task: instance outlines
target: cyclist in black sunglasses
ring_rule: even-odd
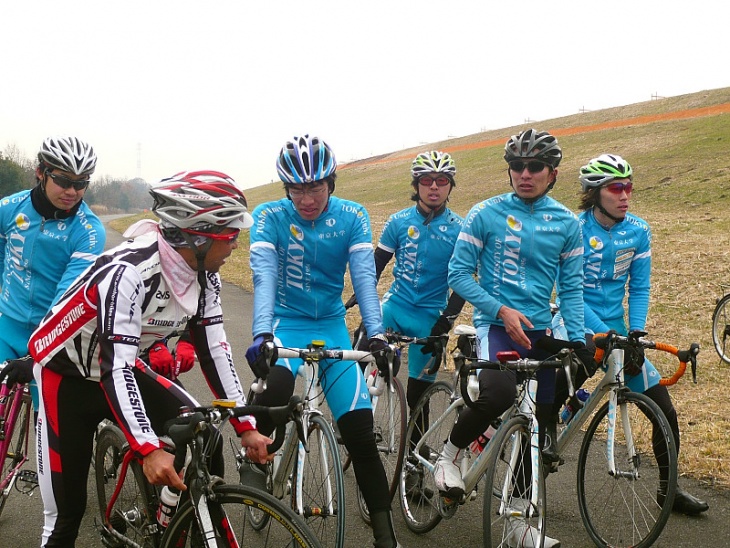
[[[0,286],[0,334],[0,362],[28,356],[28,341],[32,333],[52,306],[77,277],[88,267],[103,250],[105,243],[105,230],[100,220],[83,201],[85,190],[96,165],[97,157],[89,144],[75,137],[49,137],[42,143],[35,172],[37,183],[33,189],[21,191],[0,200]],[[16,360],[3,370],[3,375],[11,381],[27,383],[32,380],[32,360]],[[37,391],[32,383],[31,392],[37,410]]]
[[[452,290],[474,305],[474,323],[479,338],[478,357],[495,361],[498,351],[517,351],[523,358],[546,359],[552,354],[542,347],[541,340],[551,336],[551,319],[550,302],[554,288],[565,304],[565,323],[569,340],[575,342],[580,360],[593,362],[593,355],[585,346],[582,288],[582,240],[577,217],[564,206],[546,195],[555,183],[562,154],[556,138],[548,133],[530,129],[510,138],[506,143],[504,157],[508,165],[508,175],[513,192],[493,197],[475,205],[467,215],[448,266],[448,282]],[[513,372],[484,369],[479,374],[480,392],[475,409],[467,408],[462,411],[435,465],[434,476],[437,487],[454,501],[465,496],[461,467],[466,448],[515,401],[517,380]],[[552,412],[555,386],[555,371],[538,372],[537,412],[542,445],[547,460],[558,459],[547,440],[554,438],[556,427]],[[533,547],[540,535],[518,515],[509,519],[510,546]],[[553,548],[560,545],[557,540],[545,536],[543,546]]]

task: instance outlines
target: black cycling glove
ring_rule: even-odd
[[[5,380],[8,387],[11,388],[17,383],[26,384],[33,380],[33,371],[34,361],[31,356],[25,356],[23,358],[8,360],[2,370],[0,370],[0,383]]]

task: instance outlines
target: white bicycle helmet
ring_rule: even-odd
[[[155,202],[151,210],[162,220],[186,232],[207,233],[218,233],[225,228],[244,229],[253,226],[253,219],[249,213],[245,196],[228,175],[214,171],[195,171],[193,172],[182,172],[161,181],[161,185],[149,190]]]
[[[598,157],[591,160],[585,165],[580,168],[579,179],[582,186],[582,190],[586,192],[593,188],[597,188],[611,182],[615,179],[632,179],[632,169],[628,162],[620,156],[612,154],[603,154]]]
[[[276,163],[277,171],[282,182],[289,184],[304,184],[320,181],[334,174],[337,167],[336,159],[333,151],[324,141],[317,137],[310,137],[306,134],[301,137],[294,137],[292,141],[288,141],[281,150]]]
[[[504,158],[508,163],[514,160],[531,159],[541,161],[555,169],[557,168],[562,158],[562,151],[555,137],[546,132],[538,132],[534,129],[528,129],[510,138],[506,144]]]
[[[450,154],[439,151],[430,151],[418,154],[412,163],[411,172],[412,176],[416,179],[428,173],[443,173],[453,179],[456,172],[456,167],[453,159]]]
[[[39,162],[49,169],[59,169],[79,176],[86,175],[91,175],[95,169],[97,158],[92,147],[87,143],[75,137],[48,137],[43,143],[38,154],[38,158]]]

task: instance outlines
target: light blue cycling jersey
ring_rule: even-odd
[[[424,226],[424,218],[415,205],[390,216],[386,223],[377,247],[395,255],[395,264],[393,268],[394,279],[383,300],[392,299],[396,302],[412,307],[438,308],[442,310],[446,306],[449,290],[447,278],[447,266],[464,220],[448,208]]]
[[[514,193],[507,193],[484,201],[474,206],[467,216],[449,264],[448,283],[454,291],[474,306],[474,326],[503,325],[497,314],[502,305],[516,309],[525,315],[537,331],[551,327],[550,300],[555,286],[564,311],[572,311],[565,320],[569,341],[585,341],[585,333],[583,316],[582,273],[582,260],[583,252],[580,227],[576,215],[560,203],[546,195],[531,203],[526,203]],[[478,281],[473,277],[477,271]]]
[[[0,199],[0,254],[3,258],[0,270],[2,289],[0,296],[0,314],[17,322],[32,332],[52,306],[79,275],[89,267],[103,250],[105,243],[105,231],[101,222],[83,201],[75,215],[65,219],[44,219],[33,206],[29,189]],[[27,339],[22,343],[27,345]]]
[[[604,228],[596,219],[592,209],[579,214],[582,229],[584,248],[584,277],[583,282],[586,328],[594,333],[605,332],[619,320],[623,325],[624,311],[624,299],[628,285],[629,330],[644,330],[648,311],[650,291],[651,259],[651,231],[649,225],[640,218],[628,213],[624,221],[616,224],[609,229]]]
[[[254,278],[254,300],[253,335],[274,332],[274,318],[288,318],[301,321],[340,318],[344,321],[345,313],[342,297],[346,268],[349,261],[350,275],[367,331],[370,337],[384,332],[376,286],[371,227],[367,210],[358,203],[331,196],[324,212],[315,220],[304,220],[288,198],[260,205],[253,211],[254,225],[250,232],[250,263]]]

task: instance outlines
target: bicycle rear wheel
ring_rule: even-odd
[[[243,485],[218,485],[213,488],[213,494],[207,501],[214,529],[215,538],[218,546],[281,548],[285,547],[320,548],[321,544],[303,520],[283,503],[272,496],[259,490]],[[204,546],[192,503],[188,497],[180,506],[170,523],[162,539],[161,547],[172,547],[176,548]],[[252,508],[268,516],[264,528],[252,527],[250,517]]]
[[[339,450],[331,425],[323,416],[315,414],[310,416],[310,423],[307,435],[309,452],[305,454],[300,466],[296,468],[292,492],[292,507],[296,510],[297,506],[296,499],[300,493],[302,500],[302,514],[307,524],[314,532],[324,547],[344,547],[345,527],[345,490]],[[301,494],[299,490],[299,476],[301,476]]]
[[[718,354],[723,362],[730,363],[730,294],[727,294],[719,300],[714,310],[712,318],[712,333],[713,343]]]
[[[101,522],[100,532],[106,546],[123,546],[120,536],[125,537],[142,546],[151,548],[157,545],[154,535],[157,530],[156,514],[158,503],[156,491],[147,481],[140,465],[136,460],[132,460],[129,464],[123,484],[107,521],[106,514],[108,504],[116,488],[122,469],[122,462],[126,449],[126,441],[124,435],[116,425],[111,424],[102,428],[97,436],[94,463],[97,492]]]
[[[17,478],[17,467],[28,458],[29,432],[32,426],[33,412],[30,395],[26,393],[24,387],[16,384],[9,394],[6,402],[5,413],[1,418],[2,422],[0,426],[3,436],[2,465],[2,472],[0,476],[0,480],[8,482],[0,492],[0,514],[1,514]],[[13,422],[9,421],[9,417],[15,398],[21,398],[19,410],[17,416]]]
[[[536,451],[537,461],[534,468],[537,475],[537,492],[536,502],[532,502],[532,492],[531,433],[529,423],[526,417],[518,416],[510,419],[503,425],[484,450],[492,452],[485,476],[485,486],[483,502],[483,531],[485,547],[521,546],[523,545],[542,546],[545,538],[545,513],[546,509],[545,482],[541,451]],[[496,444],[490,449],[490,444]]]
[[[439,509],[439,494],[431,471],[422,465],[412,453],[420,439],[426,434],[426,438],[421,449],[421,456],[434,465],[441,449],[450,432],[456,418],[455,412],[452,420],[445,420],[436,428],[428,432],[430,425],[443,415],[450,404],[453,390],[449,384],[439,381],[427,388],[412,411],[406,435],[405,456],[399,478],[399,497],[401,510],[407,526],[412,531],[420,534],[432,530],[442,519]]]
[[[407,427],[407,409],[404,388],[399,379],[393,378],[393,393],[386,387],[383,392],[374,403],[374,431],[379,455],[385,471],[389,486],[391,501],[397,490],[405,447]],[[357,492],[358,509],[364,521],[370,523],[368,509],[358,487]]]
[[[608,401],[599,409],[590,424],[583,440],[578,460],[578,498],[581,516],[588,533],[597,546],[632,546],[639,547],[650,546],[660,535],[671,513],[677,483],[677,456],[673,437],[669,424],[658,406],[644,394],[623,391],[619,396],[616,420],[614,451],[617,470],[612,476],[607,467]],[[629,454],[629,441],[634,444],[636,454]],[[630,427],[631,439],[627,438],[627,426]]]

